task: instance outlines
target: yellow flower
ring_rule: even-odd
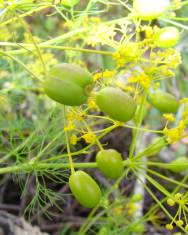
[[[123,207],[122,206],[118,206],[114,208],[113,211],[115,215],[121,215],[123,210]]]
[[[100,17],[91,17],[89,18],[91,22],[96,23],[100,23],[101,21]]]
[[[156,72],[158,70],[160,74],[160,72],[161,67],[164,72],[166,68],[167,69],[169,70],[172,69],[176,69],[179,64],[181,64],[181,57],[180,53],[176,50],[172,48],[161,51],[159,51],[150,53],[150,57],[151,63],[155,65],[156,68]],[[159,69],[156,65],[158,64],[160,65]]]
[[[152,78],[153,77],[149,77],[143,70],[140,74],[135,76],[136,75],[133,75],[128,79],[129,83],[137,83],[141,85],[142,87],[147,89],[151,86]]]
[[[164,116],[163,117],[169,122],[174,122],[175,121],[175,117],[172,115],[174,114],[166,113],[162,115]]]
[[[98,44],[104,45],[105,44],[111,44],[111,42],[116,34],[115,29],[115,25],[110,25],[110,26],[100,23],[102,24],[97,24],[97,26],[92,29],[91,32],[87,40],[87,43],[92,46],[94,47]]]
[[[170,206],[174,206],[175,205],[175,201],[172,199],[170,197],[167,201],[167,204]]]
[[[178,194],[175,194],[174,198],[179,201],[180,200],[182,199],[182,194],[180,193],[176,193]]]
[[[40,43],[42,40],[38,37],[34,36],[33,35],[31,39],[31,35],[29,33],[25,32],[24,35],[24,42],[27,43],[33,43],[33,39],[36,43]]]
[[[74,129],[75,127],[74,123],[71,121],[69,121],[67,125],[64,127],[64,131],[69,131]]]
[[[102,73],[102,77],[106,78],[110,78],[114,76],[115,75],[115,71],[113,70],[106,70]]]
[[[151,26],[145,25],[140,27],[142,28],[140,30],[144,32],[145,32],[145,37],[148,38],[153,38],[154,32],[153,33],[153,28]]]
[[[73,135],[72,134],[70,138],[70,142],[73,146],[74,145],[77,143],[78,139],[76,135],[74,134]]]
[[[183,111],[182,114],[182,118],[186,123],[188,119],[188,106],[185,106]]]
[[[127,208],[127,213],[130,215],[132,215],[135,211],[137,207],[136,207],[135,203],[129,202],[128,204],[127,202],[126,210]]]
[[[173,228],[172,223],[175,222],[177,226],[183,226],[185,220],[185,230],[187,230],[188,232],[187,216],[188,206],[187,201],[188,203],[188,193],[186,192],[184,193],[176,193],[173,197],[168,199],[167,202],[167,203],[171,205],[175,205],[175,202],[178,207],[177,208],[177,213],[176,211],[175,215],[170,224],[166,225],[166,227],[168,230],[172,230]],[[177,217],[179,219],[176,221]]]
[[[70,20],[68,20],[64,22],[62,26],[64,29],[69,29],[73,28],[74,24],[74,22]]]
[[[72,121],[73,120],[75,115],[74,114],[73,112],[69,112],[67,115],[67,119],[70,121]]]
[[[97,107],[96,103],[94,99],[90,98],[89,100],[88,98],[88,107],[91,109],[97,108]]]
[[[119,67],[123,67],[126,63],[133,62],[139,62],[137,61],[141,58],[142,52],[142,51],[138,43],[134,42],[130,42],[126,44],[121,46],[117,51],[113,53],[113,58],[116,63]]]
[[[168,62],[168,66],[174,69],[176,69],[178,65],[182,63],[181,56],[179,52],[174,49],[170,49],[172,50],[171,54],[169,54]]]
[[[131,86],[132,85],[127,85],[122,81],[116,81],[115,83],[117,87],[121,88],[123,90],[128,93],[134,93],[136,95],[138,91],[138,89],[137,91],[133,85]]]
[[[74,118],[78,121],[82,121],[85,115],[84,111],[79,111],[75,113],[74,114]]]
[[[162,66],[158,66],[156,69],[156,72],[161,76],[168,78],[173,77],[175,76],[175,72],[174,72],[170,69],[173,69],[167,65],[160,65]]]
[[[38,57],[38,59],[34,61],[30,60],[31,61],[28,65],[29,69],[33,71],[35,74],[39,76],[43,74],[44,73],[44,69],[42,65],[41,67],[41,61]],[[47,69],[51,66],[55,65],[58,62],[54,55],[55,54],[49,53],[42,53],[42,58],[44,62]]]
[[[184,224],[183,220],[179,219],[181,220],[176,221],[176,225],[178,226],[182,226]]]
[[[178,123],[180,124],[176,127],[171,129],[168,129],[166,126],[163,131],[164,133],[167,137],[168,142],[170,143],[177,142],[177,141],[182,139],[184,136],[185,132],[185,128],[186,128],[184,120],[182,120]]]
[[[179,101],[183,104],[188,104],[188,98],[186,96],[185,98],[183,98]]]
[[[86,141],[84,142],[91,144],[89,143],[94,143],[96,139],[96,137],[94,133],[93,132],[89,132],[85,134],[81,137]]]
[[[96,81],[102,78],[110,78],[114,76],[115,75],[115,71],[113,70],[106,70],[102,72],[99,72],[93,75],[93,80]]]
[[[173,230],[173,225],[171,224],[166,224],[166,229],[169,230]]]
[[[100,79],[101,77],[102,79],[102,72],[99,72],[93,75],[93,80],[96,81]]]

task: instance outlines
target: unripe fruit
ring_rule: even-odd
[[[62,0],[61,3],[66,6],[72,6],[76,5],[79,1],[80,0]]]
[[[135,10],[140,18],[144,20],[151,20],[156,18],[162,14],[166,11],[170,3],[169,0],[134,0],[133,5],[134,10]]]
[[[101,195],[101,191],[98,185],[92,177],[83,171],[76,171],[70,176],[69,180],[69,184],[71,191],[75,197],[81,205],[87,208],[92,208],[96,206],[97,206],[100,201]]]
[[[172,95],[168,93],[161,91],[157,91],[154,93],[150,94],[149,98],[149,102],[157,109],[161,112],[164,113],[177,113],[179,106],[179,101]]]
[[[96,159],[97,165],[98,167],[105,176],[110,178],[113,179],[117,178],[121,176],[123,172],[123,160],[120,153],[113,149],[109,149],[107,150],[102,150],[97,153]]]
[[[179,157],[170,162],[170,164],[173,164],[168,166],[168,169],[174,172],[179,173],[187,169],[188,169],[188,158],[186,157]]]
[[[106,87],[101,90],[98,93],[96,97],[96,103],[102,112],[106,113],[110,117],[118,121],[125,122],[126,122],[132,119],[135,113],[136,109],[136,104],[134,100],[128,95],[124,92],[118,88],[108,87]]]
[[[178,42],[180,38],[180,34],[177,28],[175,27],[165,27],[159,30],[158,30],[154,36],[154,44],[160,48],[167,48],[175,46]]]
[[[62,104],[72,106],[77,106],[82,104],[86,102],[93,83],[92,77],[90,73],[85,69],[80,67],[79,66],[74,64],[63,63],[55,66],[50,70],[48,75],[43,84],[45,93],[52,99]]]

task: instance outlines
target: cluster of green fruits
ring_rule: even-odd
[[[63,63],[55,66],[49,71],[48,75],[43,84],[45,93],[52,99],[62,104],[70,106],[78,106],[83,104],[86,102],[91,90],[93,86],[93,82],[92,75],[87,70],[82,68],[77,65],[67,63]],[[123,122],[127,122],[133,118],[137,109],[137,105],[134,99],[119,88],[110,87],[106,87],[97,92],[96,97],[96,103],[101,111],[105,113],[110,117],[115,120]],[[71,174],[69,181],[70,189],[77,200],[84,206],[88,208],[94,207],[99,203],[101,196],[100,188],[93,178],[84,171],[79,170]],[[102,150],[97,153],[96,160],[99,170],[107,177],[114,179],[120,177],[123,172],[123,160],[120,153],[113,149],[109,149],[105,150]],[[156,108],[162,112],[175,113],[177,112],[179,105],[178,100],[170,94],[160,91],[150,95],[149,102]]]
[[[48,75],[43,84],[45,93],[52,99],[62,104],[70,106],[78,106],[84,104],[87,100],[93,87],[93,81],[92,76],[89,71],[74,64],[63,63],[55,66],[49,71]],[[98,91],[96,95],[96,103],[100,110],[116,121],[125,122],[133,119],[138,109],[136,101],[129,95],[120,89],[118,88],[108,86]],[[79,170],[72,173],[69,180],[70,189],[77,200],[84,206],[88,208],[95,207],[99,203],[101,196],[100,188],[93,178],[84,171]],[[102,150],[97,153],[96,160],[99,170],[107,177],[114,179],[119,177],[122,175],[124,166],[122,157],[120,153],[113,149],[108,149],[106,150]],[[133,10],[137,16],[142,20],[152,20],[163,14],[169,8],[169,0],[161,0],[157,1],[145,0],[134,0],[133,5]],[[179,101],[173,95],[159,90],[149,94],[149,101],[151,105],[163,113],[177,113],[179,106]],[[154,45],[160,48],[167,48],[175,46],[179,40],[180,34],[177,28],[173,27],[164,27],[164,28],[157,30],[154,36]],[[61,3],[67,6],[74,6],[80,1],[76,0],[65,0]]]

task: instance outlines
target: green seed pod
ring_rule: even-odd
[[[102,111],[108,115],[112,118],[118,121],[125,122],[126,122],[132,119],[135,113],[136,109],[136,104],[134,100],[128,95],[124,92],[118,88],[108,87],[106,87],[99,91],[96,97],[96,103],[100,109]]]
[[[179,106],[179,101],[172,95],[168,93],[161,91],[157,91],[157,92],[150,94],[149,98],[149,102],[157,109],[161,112],[164,113],[177,113]]]
[[[97,153],[96,159],[97,165],[98,167],[105,176],[110,178],[113,179],[117,178],[121,176],[123,172],[123,160],[120,153],[113,149],[109,149],[107,150],[102,150]]]
[[[171,164],[173,165],[169,165],[167,168],[172,171],[178,173],[179,173],[187,169],[188,169],[188,158],[186,157],[179,157],[170,162],[170,164]]]
[[[81,205],[87,208],[92,208],[96,206],[97,206],[100,201],[101,195],[101,191],[98,185],[92,177],[83,171],[76,171],[70,176],[69,181],[69,185],[72,192],[75,197]]]
[[[86,69],[82,68],[77,65],[65,63],[63,63],[55,66],[50,70],[48,75],[43,84],[45,93],[52,99],[62,104],[72,106],[77,106],[82,104],[86,102],[89,94],[92,87],[93,80],[91,75]]]
[[[159,0],[155,1],[149,0],[134,0],[133,5],[133,7],[140,19],[141,18],[143,20],[150,20],[154,19],[158,17],[165,12],[170,4],[169,0]]]
[[[157,47],[162,48],[167,48],[175,46],[178,42],[180,38],[180,34],[178,29],[175,27],[165,27],[159,30],[158,30],[154,36],[154,43]]]

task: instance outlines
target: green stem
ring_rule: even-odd
[[[27,12],[20,15],[19,17],[23,18],[27,16],[32,15],[32,14],[43,10],[53,5],[49,4],[48,5],[42,6],[31,10]],[[14,17],[10,19],[5,21],[0,24],[0,27],[2,27],[6,25],[14,22],[17,21],[18,18],[16,17]]]
[[[65,131],[65,136],[67,148],[67,150],[69,161],[71,171],[71,175],[72,174],[75,172],[74,167],[73,161],[70,149],[69,139],[68,136],[67,131]],[[66,109],[65,104],[63,108],[64,113],[63,116],[64,114],[63,118],[64,122],[64,128],[66,124],[66,118],[65,120],[66,116]]]
[[[108,55],[110,56],[114,53],[107,51],[97,50],[91,49],[87,49],[71,47],[63,46],[45,45],[44,45],[41,43],[36,46],[41,49],[51,49],[62,50],[66,50],[77,51],[85,53],[93,53],[97,54]],[[8,53],[13,54],[27,53],[30,51],[26,50],[27,49],[32,49],[32,50],[37,48],[32,44],[20,43],[2,42],[0,42],[0,46],[6,46],[19,47],[21,46],[26,48],[26,49],[22,50],[16,50],[8,51]]]
[[[73,156],[77,156],[83,154],[90,153],[87,150],[91,148],[94,144],[95,146],[95,142],[93,143],[92,143],[88,145],[82,149],[78,151],[72,152],[71,155]],[[99,137],[98,135],[98,140],[99,140],[105,136],[107,134],[117,127],[118,126],[115,125],[111,126],[107,128],[106,129],[104,133],[102,133]],[[45,160],[43,161],[48,162],[58,160],[63,158],[61,157],[65,157],[69,155],[66,153],[64,154],[55,156]]]
[[[33,158],[30,162],[12,166],[0,168],[0,174],[26,172],[28,171],[31,172],[35,170],[39,171],[43,170],[52,169],[71,169],[71,167],[70,163],[53,163],[39,162],[33,161]],[[135,166],[140,167],[143,165],[149,165],[161,167],[161,166],[165,165],[164,163],[140,162],[130,162],[130,160],[128,159],[123,161],[123,165],[126,167],[130,167],[134,165]],[[74,164],[74,168],[89,168],[87,169],[93,168],[97,168],[97,163],[95,162],[87,162],[89,163],[81,162],[75,162]],[[168,178],[169,182],[170,181],[177,184],[178,182],[174,180],[170,179],[170,180]],[[163,179],[167,179],[166,177],[163,176]],[[173,164],[167,164],[168,166]],[[185,188],[185,185],[181,185],[184,186]],[[155,173],[156,175],[158,174],[156,173]]]
[[[34,74],[30,69],[27,69],[29,68],[18,59],[14,57],[8,53],[4,52],[5,51],[0,51],[0,55],[1,54],[4,56],[6,56],[10,58],[14,61],[16,62],[23,67],[24,67],[25,70],[32,75],[35,79],[40,80],[42,80]]]
[[[132,158],[134,154],[135,146],[136,148],[136,142],[138,137],[139,131],[140,125],[141,127],[143,116],[144,107],[146,100],[148,91],[146,90],[145,90],[142,96],[141,104],[140,106],[138,120],[136,124],[136,126],[138,129],[135,129],[133,132],[133,137],[132,142],[130,147],[129,158]]]
[[[103,146],[102,145],[98,139],[96,135],[95,136],[95,141],[98,146],[100,150],[103,150]],[[94,133],[90,127],[85,120],[82,120],[82,121],[89,132],[90,132]]]
[[[188,185],[184,184],[183,184],[180,182],[165,176],[161,174],[147,168],[146,171],[160,178],[169,182],[183,187],[188,188]],[[146,169],[142,167],[141,167],[139,168]]]
[[[164,21],[171,24],[184,29],[187,30],[188,30],[188,26],[184,25],[185,24],[178,23],[172,20],[160,17],[160,20]]]
[[[36,162],[31,160],[30,162],[12,166],[0,168],[0,174],[15,173],[30,173],[36,171],[43,171],[51,169],[55,170],[60,169],[71,169],[71,164],[69,163],[48,163]],[[97,168],[97,163],[95,162],[87,162],[89,163],[81,162],[76,162],[78,163],[74,163],[74,168],[82,168],[84,169]],[[127,160],[126,160],[123,162],[124,166],[129,166],[131,163]]]

